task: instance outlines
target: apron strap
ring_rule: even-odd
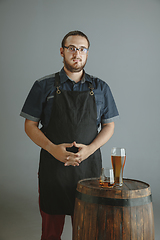
[[[59,94],[61,93],[60,88],[59,90],[60,86],[60,79],[59,72],[55,73],[55,86],[57,89],[56,93]]]
[[[94,88],[91,82],[89,82],[90,95],[94,95],[93,88],[94,90]]]
[[[60,88],[60,79],[59,72],[55,73],[55,86],[57,89],[56,93],[57,91],[57,95],[58,94],[62,93],[61,92],[59,88]],[[91,82],[89,82],[90,95],[94,95],[93,88],[94,90],[94,88]]]

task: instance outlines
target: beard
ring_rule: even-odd
[[[85,67],[87,61],[87,57],[84,63],[80,65],[76,65],[78,66],[74,65],[76,66],[71,65],[66,59],[64,54],[63,61],[64,65],[68,71],[73,72],[81,72],[79,71],[83,70],[84,66]],[[82,62],[81,58],[80,60],[79,58],[80,62],[81,64]],[[75,59],[77,58],[73,58],[71,59]]]

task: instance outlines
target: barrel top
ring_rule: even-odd
[[[79,181],[77,187],[77,191],[91,194],[92,195],[100,195],[104,197],[107,196],[111,196],[116,198],[118,196],[124,198],[129,196],[134,198],[138,197],[147,196],[151,194],[150,184],[149,186],[149,184],[142,181],[137,180],[133,179],[128,179],[124,178],[123,181],[123,186],[119,187],[116,187],[118,186],[112,188],[102,187],[99,183],[99,178],[87,178],[89,179],[84,179]]]
[[[107,189],[112,190],[116,188],[118,188],[122,190],[134,190],[148,188],[151,186],[149,184],[142,181],[137,180],[133,179],[128,179],[124,178],[123,180],[123,184],[122,187],[116,187],[118,186],[111,188],[101,187],[101,185],[99,183],[99,178],[87,178],[89,179],[84,179],[79,181],[79,185],[80,184],[84,186],[87,186],[89,188],[100,188],[105,190]]]

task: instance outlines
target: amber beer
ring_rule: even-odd
[[[126,159],[126,156],[115,156],[111,155],[111,159],[112,165],[114,172],[114,177],[115,185],[117,185],[122,186],[123,182],[123,172]]]
[[[114,185],[114,183],[110,183],[109,179],[107,180],[106,178],[103,182],[100,178],[100,181],[99,182],[102,187],[112,188]]]
[[[103,187],[112,188],[114,185],[114,176],[113,169],[111,168],[102,168],[101,171],[100,179],[99,182],[102,188]]]

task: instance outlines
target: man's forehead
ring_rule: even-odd
[[[66,40],[66,45],[71,45],[81,47],[79,46],[83,46],[87,48],[88,48],[88,42],[86,38],[78,35],[74,36],[69,36]]]

